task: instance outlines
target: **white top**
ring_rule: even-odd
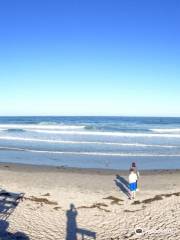
[[[133,183],[137,181],[137,174],[133,172],[129,174],[129,183]]]

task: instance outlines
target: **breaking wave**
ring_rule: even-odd
[[[146,147],[171,148],[175,148],[179,146],[169,145],[148,144],[134,143],[129,143],[111,142],[93,141],[76,141],[60,140],[56,140],[42,139],[32,138],[14,137],[0,136],[0,140],[9,140],[18,141],[37,142],[41,142],[50,143],[55,144],[53,143],[68,144],[87,144],[104,145],[111,145],[120,146],[137,147]]]
[[[75,155],[80,155],[105,156],[127,156],[132,157],[130,156],[137,157],[157,157],[180,157],[180,154],[158,154],[140,153],[123,153],[115,152],[117,153],[97,152],[74,152],[68,151],[70,152],[62,151],[58,151],[40,150],[30,149],[24,148],[6,147],[0,147],[0,150],[3,151],[22,151],[29,152],[40,153],[57,154]]]

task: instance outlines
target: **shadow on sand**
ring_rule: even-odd
[[[88,239],[96,239],[96,233],[88,230],[86,229],[82,229],[77,227],[76,216],[77,218],[78,213],[74,205],[72,204],[70,204],[70,209],[66,211],[67,221],[66,238],[66,240],[76,240],[81,238],[81,240],[86,239],[85,237],[88,237]]]
[[[127,180],[119,175],[116,175],[116,179],[115,180],[114,179],[116,186],[118,186],[121,191],[122,191],[129,199],[131,195],[130,194],[129,188],[129,184]]]
[[[6,240],[29,240],[29,237],[23,233],[21,232],[17,232],[14,234],[11,233],[7,231],[8,227],[9,227],[9,223],[8,222],[4,220],[0,220],[0,239],[4,240],[8,239]]]
[[[8,192],[4,190],[1,189],[0,192],[0,218],[1,220],[5,220],[13,213],[14,209],[18,206],[19,202],[23,199],[24,194],[22,193],[18,193]]]
[[[0,192],[0,240],[12,240],[28,240],[29,238],[28,236],[21,232],[16,232],[18,233],[13,234],[7,231],[9,224],[7,220],[8,218],[13,212],[23,198],[24,194],[22,193],[16,193],[8,192],[4,190],[1,189]]]

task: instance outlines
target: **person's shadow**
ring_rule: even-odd
[[[77,234],[81,235],[81,238],[82,240],[85,239],[85,236],[90,237],[88,238],[96,239],[96,233],[85,229],[78,228],[77,225],[76,218],[78,214],[78,213],[74,205],[75,204],[70,204],[70,209],[66,211],[67,221],[66,236],[66,240],[75,240],[79,239]]]
[[[122,191],[129,199],[131,195],[130,194],[129,188],[129,184],[127,180],[119,175],[117,173],[116,177],[115,181],[114,179],[116,186],[118,186],[121,191]]]
[[[3,239],[19,240],[28,240],[30,239],[27,235],[22,232],[11,233],[7,231],[8,227],[9,227],[9,223],[8,222],[4,220],[0,220],[0,239],[4,240]]]

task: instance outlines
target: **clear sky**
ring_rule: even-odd
[[[170,116],[180,116],[180,0],[174,0],[40,0],[1,0],[0,6],[0,115],[147,115]]]

